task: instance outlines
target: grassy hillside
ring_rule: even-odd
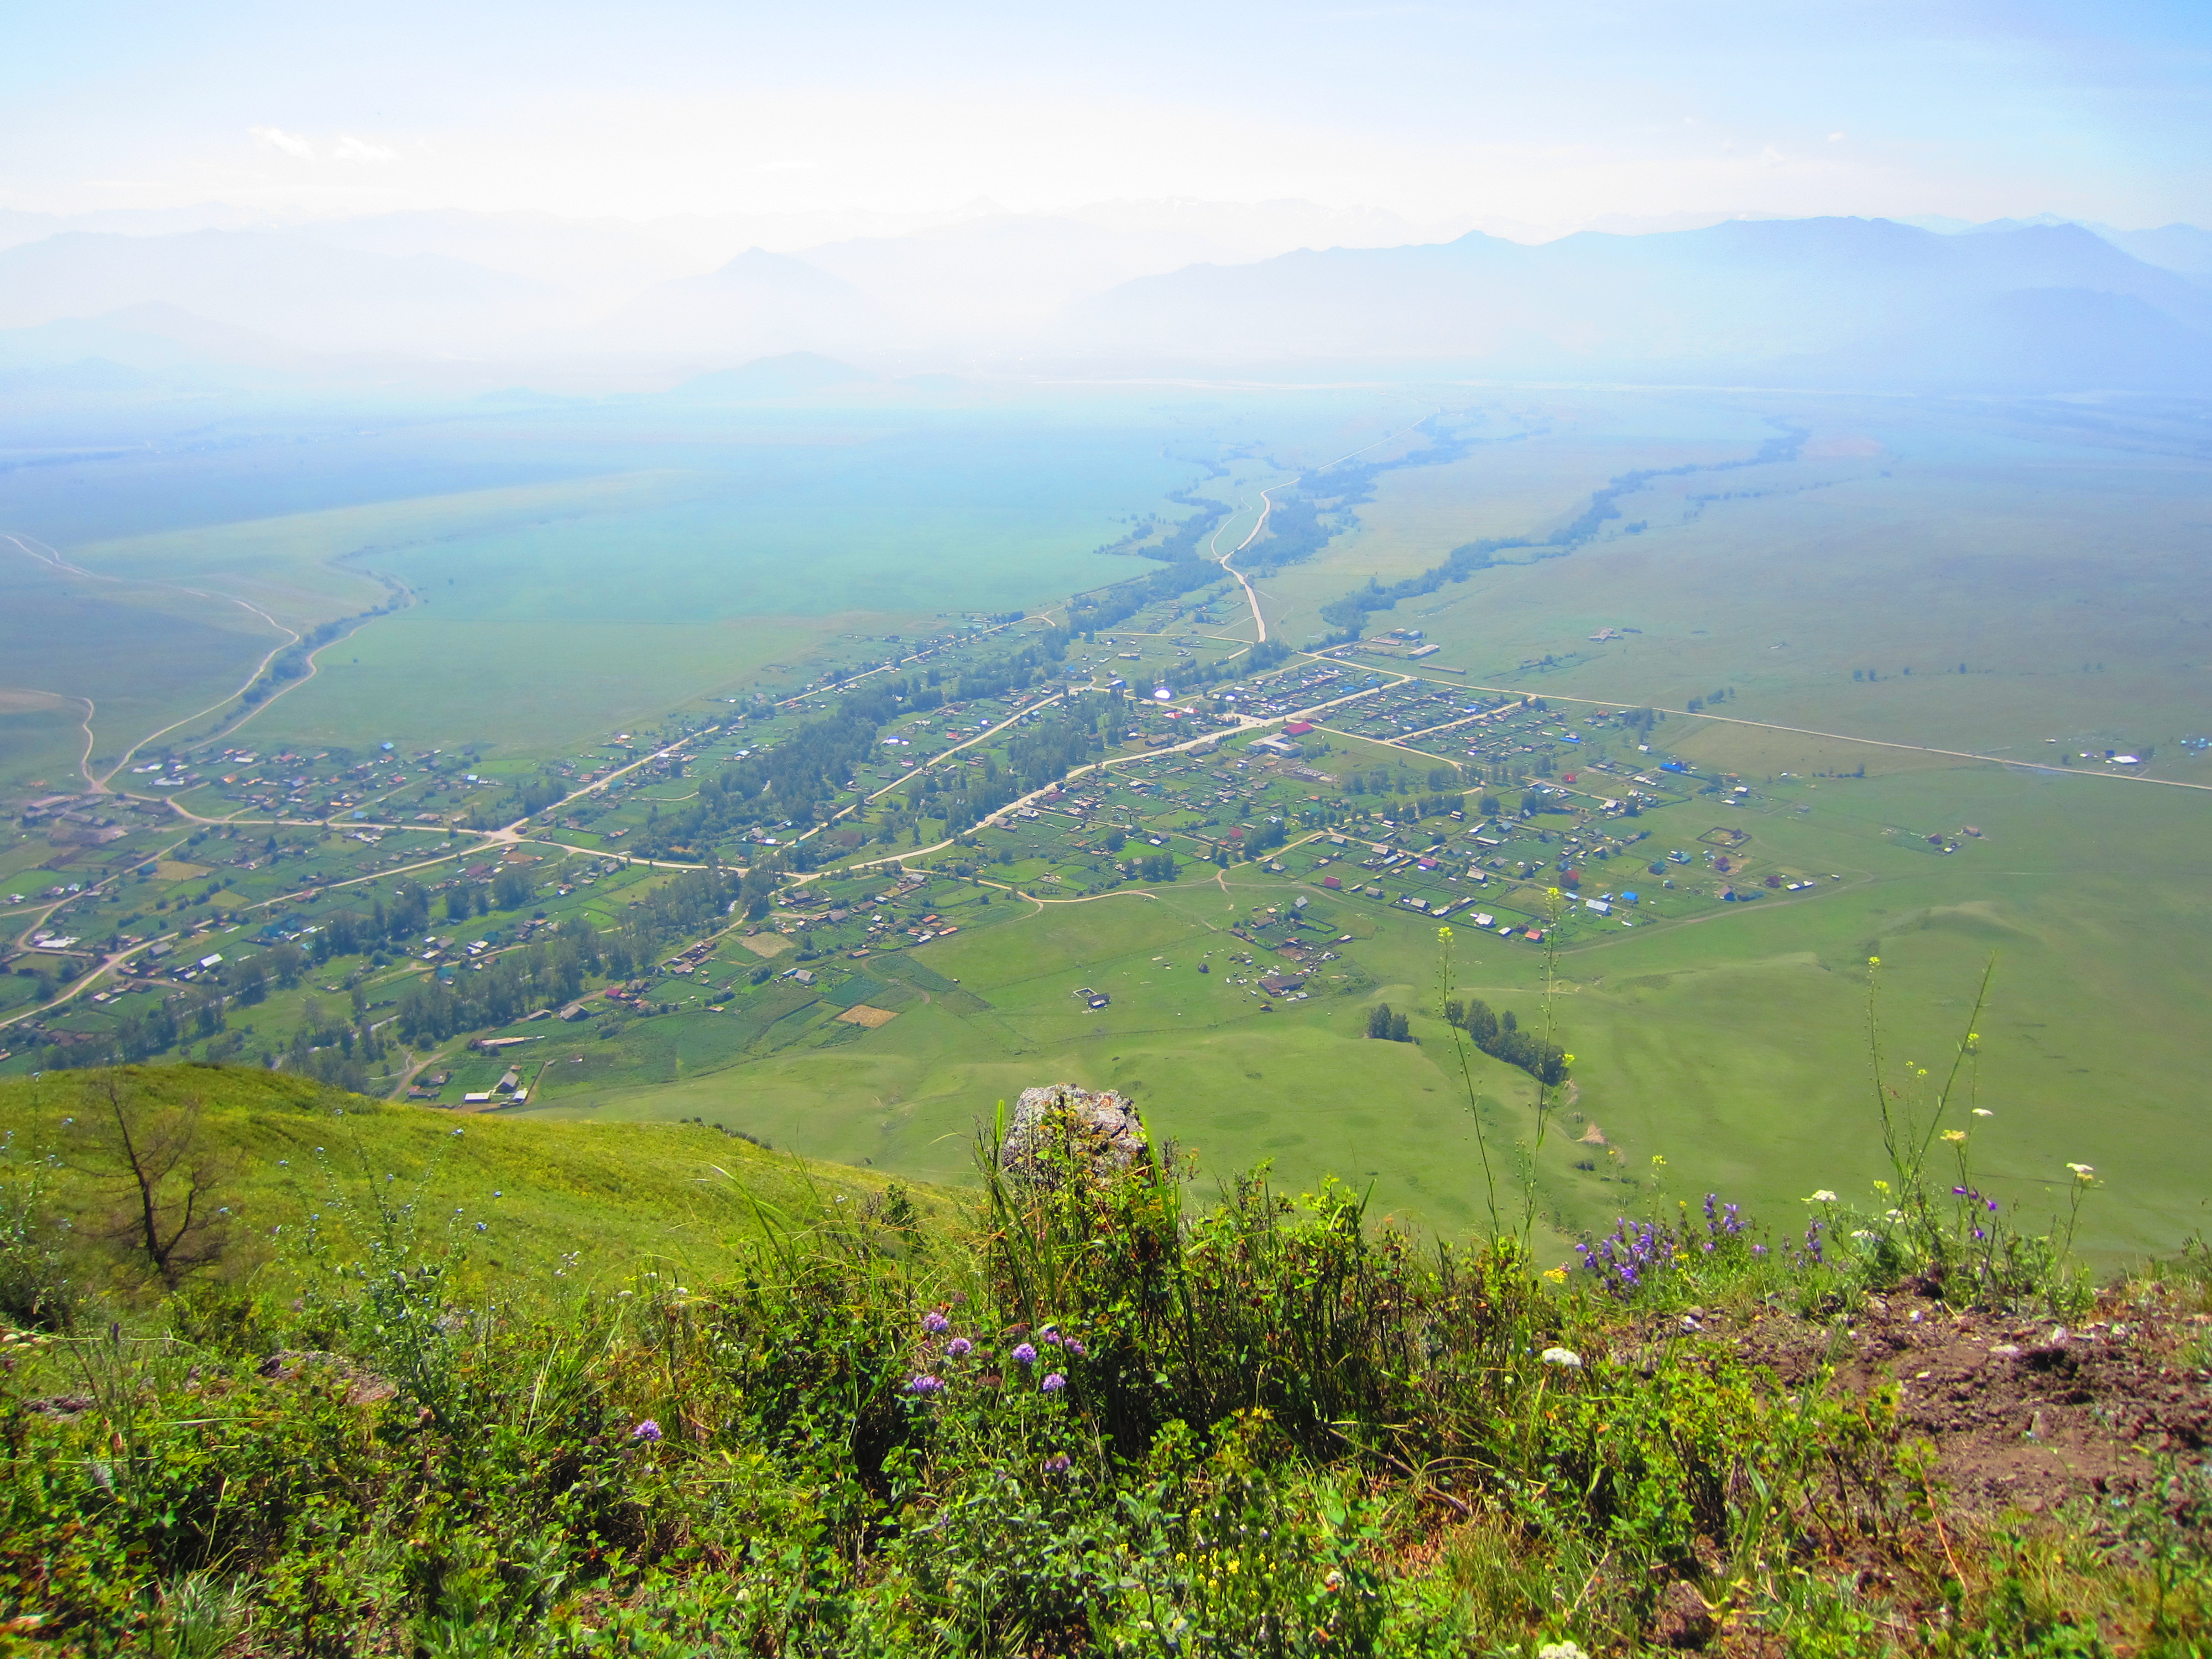
[[[706,1125],[513,1122],[380,1102],[257,1069],[192,1066],[133,1068],[0,1083],[0,1135],[7,1141],[6,1176],[17,1182],[42,1171],[43,1206],[73,1218],[80,1238],[129,1218],[133,1191],[111,1127],[118,1101],[140,1137],[165,1146],[191,1124],[191,1143],[165,1190],[165,1214],[174,1215],[191,1170],[208,1173],[203,1210],[228,1211],[217,1277],[234,1279],[264,1264],[288,1281],[301,1270],[284,1242],[313,1216],[329,1231],[374,1231],[379,1204],[413,1205],[424,1236],[463,1246],[465,1279],[516,1295],[526,1285],[553,1289],[555,1274],[582,1285],[613,1285],[641,1270],[724,1271],[735,1243],[757,1234],[763,1212],[804,1225],[823,1212],[881,1207],[891,1182],[864,1172],[777,1154]],[[80,1280],[128,1285],[153,1279],[128,1243],[73,1257]],[[944,1202],[924,1188],[908,1200],[932,1212]]]

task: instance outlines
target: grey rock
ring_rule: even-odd
[[[1091,1091],[1065,1084],[1026,1089],[1019,1097],[1000,1151],[1000,1168],[1019,1181],[1042,1185],[1056,1185],[1063,1169],[1085,1170],[1099,1178],[1120,1175],[1150,1159],[1149,1142],[1135,1107],[1128,1098],[1113,1091]]]

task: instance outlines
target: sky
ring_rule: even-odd
[[[79,0],[14,12],[0,65],[0,207],[58,213],[221,203],[319,214],[442,207],[631,217],[857,210],[927,213],[982,198],[1021,212],[1112,199],[1310,200],[1561,232],[1602,218],[1741,211],[1996,217],[2048,212],[2134,227],[2212,217],[2212,5],[2075,0],[1559,0],[1431,3],[1132,0],[1109,7],[942,0],[931,6],[826,0],[803,6],[664,0],[308,7],[258,0]]]

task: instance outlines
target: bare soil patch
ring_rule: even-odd
[[[2199,1462],[2212,1442],[2212,1378],[2191,1362],[2208,1316],[2103,1303],[2081,1325],[1953,1310],[1914,1294],[1876,1297],[1838,1328],[1778,1310],[1734,1324],[1717,1314],[1703,1321],[1708,1339],[1733,1343],[1741,1358],[1771,1366],[1784,1382],[1808,1381],[1824,1363],[1834,1363],[1841,1384],[1863,1392],[1892,1381],[1899,1388],[1899,1416],[1910,1431],[1937,1447],[1935,1479],[1954,1511],[1982,1519],[2011,1510],[2043,1513],[2077,1500],[2137,1494],[2156,1480],[2156,1456]]]

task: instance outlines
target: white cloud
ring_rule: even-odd
[[[301,159],[314,160],[314,149],[307,139],[278,128],[256,125],[248,129],[252,137],[260,143],[287,155]]]
[[[343,161],[374,162],[389,162],[399,159],[399,151],[392,147],[371,143],[349,135],[342,134],[332,154],[335,159]]]

